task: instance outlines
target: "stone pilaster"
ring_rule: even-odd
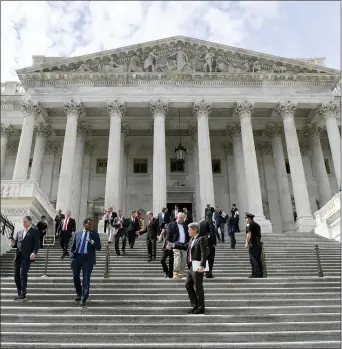
[[[254,102],[245,101],[241,102],[237,102],[235,113],[239,116],[241,125],[242,145],[244,156],[244,164],[245,170],[248,205],[248,211],[255,215],[255,221],[260,225],[263,232],[265,233],[272,232],[272,226],[270,221],[266,220],[263,211],[263,207],[257,160],[251,118],[254,108]]]
[[[79,216],[80,210],[81,192],[83,177],[83,169],[85,140],[91,133],[91,128],[89,124],[78,119],[77,132],[75,158],[73,170],[72,185],[71,209],[72,215],[76,222],[76,223],[80,224]],[[79,229],[83,225],[78,225]]]
[[[29,100],[22,103],[22,110],[24,117],[17,155],[14,170],[13,176],[13,180],[26,180],[31,152],[32,142],[35,123],[36,117],[41,116],[41,106],[39,102],[35,103]]]
[[[167,203],[166,169],[166,155],[165,132],[165,117],[168,112],[168,102],[160,100],[150,101],[150,110],[153,116],[154,120],[153,145],[153,213],[156,215]]]
[[[123,211],[125,217],[126,215],[125,209],[126,205],[126,197],[127,175],[126,171],[127,165],[127,154],[125,146],[125,140],[129,133],[129,126],[127,123],[123,123],[121,127],[121,156],[120,160],[121,162],[120,169],[121,167],[120,178],[120,207]]]
[[[9,136],[10,138],[14,133],[14,128],[11,124],[7,126],[5,124],[1,123],[1,177],[3,176],[4,172],[5,163],[6,157],[6,153]]]
[[[116,100],[108,103],[107,107],[110,118],[110,126],[109,139],[107,163],[106,185],[105,192],[105,208],[112,207],[116,211],[121,207],[120,198],[121,190],[120,186],[121,156],[121,122],[126,112],[125,102]]]
[[[232,204],[236,204],[237,200],[236,185],[235,186],[236,180],[235,171],[233,145],[230,143],[224,143],[223,147],[226,158],[227,168],[228,200],[228,205],[227,210],[224,211],[230,215],[230,209],[232,206]]]
[[[50,198],[51,194],[52,184],[53,172],[57,151],[58,153],[59,147],[59,143],[48,141],[47,142],[45,146],[45,152],[44,161],[40,185],[41,188],[48,198]]]
[[[57,195],[56,210],[61,209],[63,213],[71,209],[72,185],[73,172],[75,159],[76,150],[77,128],[79,117],[84,115],[84,107],[82,102],[77,102],[73,100],[64,104],[64,109],[67,119],[63,148],[61,165],[58,189]]]
[[[241,126],[237,124],[235,125],[229,125],[227,130],[227,134],[232,138],[232,145],[234,157],[235,181],[236,185],[237,197],[238,198],[237,203],[233,202],[231,204],[237,204],[238,209],[241,217],[242,218],[245,212],[248,211],[248,206],[247,191],[245,170],[244,159],[244,154],[242,145],[241,130]],[[241,225],[240,229],[244,230],[245,228],[241,221]]]
[[[45,154],[45,150],[47,139],[52,133],[52,128],[50,124],[41,122],[34,128],[35,138],[35,145],[34,149],[32,165],[30,175],[30,180],[35,180],[40,185],[41,176],[42,172],[44,158]]]
[[[277,188],[279,201],[280,213],[282,220],[282,233],[292,232],[294,228],[294,220],[290,190],[285,164],[285,160],[283,146],[282,142],[283,126],[279,124],[269,124],[266,128],[265,132],[267,136],[271,138],[272,143],[273,163],[274,161],[275,175],[277,184]]]
[[[212,163],[211,148],[209,130],[209,118],[212,108],[212,103],[204,100],[200,100],[198,101],[194,101],[193,106],[193,112],[197,119],[198,154],[199,164],[200,203],[200,207],[196,208],[198,212],[204,212],[206,205],[209,204],[214,207],[215,205],[214,191],[212,167]]]
[[[193,220],[196,221],[200,221],[203,217],[204,219],[204,210],[202,210],[200,196],[199,173],[199,161],[198,157],[197,134],[197,129],[196,125],[192,124],[188,124],[188,130],[191,141],[191,146],[193,153],[193,167],[190,175],[193,180],[195,187],[195,203],[196,209],[193,208]]]
[[[340,106],[335,102],[331,101],[328,103],[323,103],[319,106],[318,111],[320,115],[324,118],[330,146],[335,172],[338,188],[341,189],[341,176],[340,172],[341,168],[341,136],[339,131],[337,122],[337,118],[340,113]]]
[[[315,124],[307,125],[303,131],[304,135],[308,137],[309,145],[311,152],[312,163],[314,168],[316,181],[321,205],[322,206],[330,200],[332,196],[329,180],[325,165],[323,153],[321,145],[320,136],[322,129]]]
[[[294,117],[295,112],[297,107],[297,103],[289,101],[285,102],[280,102],[278,108],[278,115],[282,117],[283,121],[286,144],[291,174],[292,184],[295,203],[296,205],[297,217],[295,229],[298,232],[310,232],[317,225],[312,215],[305,174],[298,139]]]

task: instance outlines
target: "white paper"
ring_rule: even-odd
[[[200,267],[200,263],[202,262],[198,261],[192,261],[192,265],[193,271],[198,271],[196,270]],[[204,270],[205,271],[209,271],[209,268],[208,261],[206,261],[206,266]]]

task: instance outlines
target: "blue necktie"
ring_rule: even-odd
[[[86,230],[83,234],[82,239],[80,244],[79,253],[87,254],[86,244],[87,240],[88,233]]]

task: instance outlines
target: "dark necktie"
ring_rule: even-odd
[[[192,243],[193,239],[192,238],[189,242],[188,250],[187,255],[187,263],[190,264],[191,262],[191,253]]]

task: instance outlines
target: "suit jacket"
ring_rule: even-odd
[[[168,242],[175,243],[177,242],[178,244],[179,236],[179,230],[177,221],[174,221],[168,225]],[[187,228],[185,224],[183,222],[183,226],[185,234],[185,242],[186,244],[189,240],[189,237]]]
[[[211,247],[216,245],[217,243],[217,239],[215,231],[215,227],[213,221],[210,219],[205,219],[201,221],[200,222],[200,235],[208,238],[208,246]]]
[[[185,224],[188,225],[193,222],[192,212],[188,210],[186,214]]]
[[[112,212],[109,214],[108,215],[108,220],[110,224],[110,225],[114,227],[114,222],[117,217],[118,216],[116,212],[112,211],[114,212]]]
[[[70,234],[73,234],[71,233],[76,232],[76,223],[75,219],[74,219],[70,217],[68,222],[66,231]],[[63,231],[65,219],[68,219],[66,218],[62,221],[61,226],[61,230]]]
[[[132,217],[129,217],[128,220],[128,226],[127,231],[130,232],[136,232],[140,230],[140,226],[139,219],[135,218],[133,222],[132,219]]]
[[[152,240],[157,238],[159,227],[159,220],[155,218],[152,218],[152,220],[150,224],[147,224],[144,230],[139,233],[142,234],[147,233],[147,239],[148,239]]]
[[[122,220],[122,224],[120,222],[120,217],[118,216],[114,218],[112,225],[115,229],[114,231],[114,235],[116,235],[121,228],[121,225],[123,230],[127,229],[126,228],[126,224],[124,224],[128,221],[124,218]]]
[[[175,248],[181,249],[184,250],[188,250],[187,256],[187,260],[188,262],[188,257],[189,251],[191,254],[191,260],[196,261],[200,261],[200,265],[204,268],[206,267],[206,264],[208,252],[208,242],[206,237],[204,236],[197,235],[195,238],[191,238],[189,242],[185,244],[175,244]],[[190,252],[189,250],[189,246],[193,245],[192,244],[193,239],[195,239],[194,245],[192,247]],[[191,265],[188,264],[189,269]]]
[[[38,222],[38,223],[36,227],[40,233],[42,235],[46,235],[47,231],[47,223],[42,221]]]
[[[93,245],[89,243],[87,245],[87,255],[88,261],[93,265],[97,264],[96,263],[96,250],[99,251],[101,250],[101,243],[100,238],[98,233],[93,231],[90,231],[89,236],[90,239],[94,240],[94,244]],[[73,242],[70,251],[70,258],[74,258],[77,254],[76,252],[78,249],[83,234],[83,230],[78,232],[74,235],[74,237]]]
[[[171,222],[176,220],[177,218],[177,214],[180,212],[182,212],[179,208],[177,213],[175,209],[173,211],[172,209],[171,216]]]
[[[33,253],[37,254],[40,247],[40,234],[39,230],[33,227],[31,227],[27,232],[24,239],[22,240],[21,247],[21,252],[19,249],[17,243],[18,245],[18,236],[23,234],[24,230],[18,231],[15,237],[15,242],[12,246],[12,247],[17,249],[16,252],[15,260],[17,260],[20,254],[22,259],[29,259],[31,254]]]
[[[167,224],[169,224],[171,220],[171,218],[169,212],[165,212],[164,214],[164,218],[163,220],[162,213],[161,211],[158,215],[159,226],[161,227],[164,224],[162,223]]]

